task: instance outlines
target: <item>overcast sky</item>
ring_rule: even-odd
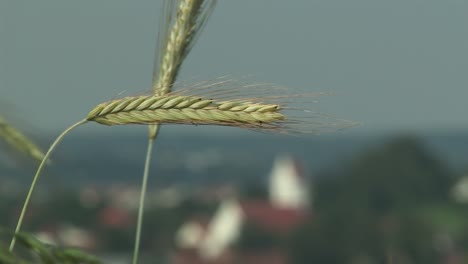
[[[337,95],[326,99],[319,105],[322,112],[360,122],[361,126],[353,131],[419,131],[468,129],[468,3],[463,0],[393,0],[389,1],[369,0],[255,0],[221,0],[198,42],[187,59],[179,79],[210,78],[228,74],[234,76],[255,75],[254,79],[309,91],[334,91]],[[87,0],[75,1],[53,0],[28,0],[0,1],[0,111],[7,112],[7,117],[17,118],[42,132],[56,132],[83,118],[92,107],[101,102],[118,96],[124,90],[126,95],[150,89],[155,40],[159,12],[159,1],[141,0]],[[101,128],[91,125],[90,130]]]

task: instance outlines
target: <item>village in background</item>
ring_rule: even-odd
[[[142,263],[198,264],[235,263],[257,264],[334,263],[409,263],[459,264],[468,262],[468,195],[467,152],[463,157],[463,144],[468,138],[461,135],[428,137],[402,136],[398,137],[360,138],[355,136],[324,138],[307,141],[288,138],[282,141],[260,137],[250,139],[200,138],[196,143],[191,139],[161,143],[159,157],[147,198],[142,245]],[[131,257],[140,189],[138,168],[142,165],[135,142],[117,141],[92,142],[85,138],[81,142],[88,140],[87,144],[64,146],[50,164],[34,197],[32,207],[25,220],[25,229],[47,243],[81,248],[102,258],[105,263],[129,263]],[[10,152],[1,152],[2,172],[0,176],[0,226],[12,227],[16,221],[33,166],[28,166],[20,159],[13,159]],[[126,153],[108,160],[100,161],[101,153],[116,153],[113,148],[126,149]],[[94,152],[84,150],[92,146],[96,148]],[[450,155],[459,156],[455,163]],[[114,170],[109,169],[112,162]]]

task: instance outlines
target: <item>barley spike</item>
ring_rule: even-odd
[[[92,121],[106,125],[143,124],[182,124],[205,125],[216,125],[231,126],[251,128],[273,128],[278,127],[280,122],[286,119],[286,116],[280,113],[281,107],[275,104],[266,104],[239,100],[231,101],[219,101],[193,96],[175,95],[167,94],[169,95],[155,96],[156,95],[130,97],[114,100],[100,104],[90,111],[86,119]]]

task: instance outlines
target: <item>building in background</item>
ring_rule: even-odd
[[[289,156],[280,156],[275,162],[269,178],[268,199],[249,199],[245,200],[226,196],[221,202],[218,209],[207,223],[199,218],[187,220],[180,228],[176,235],[176,248],[173,258],[173,263],[177,264],[227,263],[284,264],[289,263],[287,254],[284,248],[284,242],[288,235],[300,225],[310,214],[310,186],[307,182],[304,171],[296,160]]]

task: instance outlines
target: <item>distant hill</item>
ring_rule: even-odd
[[[270,171],[274,157],[282,153],[290,153],[301,160],[314,176],[324,171],[339,170],[345,163],[366,150],[387,142],[393,136],[371,135],[357,135],[333,134],[301,137],[270,135],[255,133],[238,135],[211,135],[162,133],[156,145],[153,159],[151,184],[164,185],[174,183],[199,184],[211,184],[225,181],[242,182],[257,182],[264,181]],[[126,133],[90,135],[76,133],[62,143],[52,157],[53,161],[44,172],[48,175],[41,179],[41,183],[72,184],[84,184],[92,181],[104,184],[110,181],[140,182],[146,145],[146,134],[141,133],[133,134]],[[468,168],[468,134],[454,133],[424,135],[420,137],[431,151],[451,168],[458,170]],[[28,183],[34,168],[28,166],[17,169],[0,163],[0,177],[12,177]]]

